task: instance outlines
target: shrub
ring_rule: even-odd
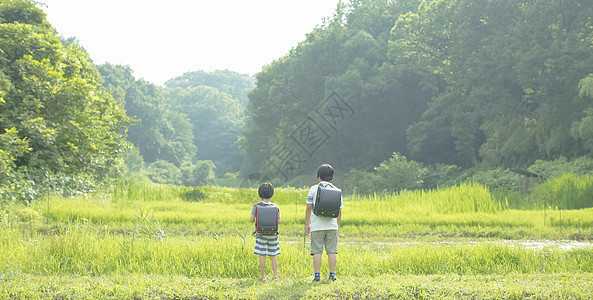
[[[203,200],[207,198],[208,194],[201,188],[196,187],[185,192],[185,198],[184,196],[185,201],[192,202],[198,202]]]
[[[499,169],[488,170],[482,171],[478,171],[472,175],[469,179],[470,181],[475,182],[487,187],[492,190],[507,191],[518,191],[518,181],[520,177],[517,173],[508,170],[504,170],[499,168]]]
[[[428,173],[428,169],[424,168],[421,163],[414,161],[408,161],[406,157],[398,153],[394,153],[390,159],[383,162],[377,167],[374,168],[375,173],[352,169],[348,172],[346,183],[355,189],[357,193],[366,194],[370,194],[375,192],[380,193],[391,193],[398,192],[402,190],[416,190],[422,187],[424,176]]]
[[[422,189],[433,189],[441,187],[441,188],[453,186],[460,183],[458,182],[462,171],[462,168],[455,165],[436,164],[427,168],[427,171],[423,179]]]
[[[528,170],[533,173],[537,174],[540,178],[551,179],[561,177],[567,173],[571,173],[579,175],[590,174],[588,175],[593,175],[593,159],[583,156],[570,161],[565,157],[561,157],[553,161],[547,161],[537,160]]]
[[[189,163],[185,163],[181,166],[182,180],[183,185],[188,186],[198,186],[215,185],[215,170],[216,168],[213,162],[209,160],[199,161],[195,164]]]
[[[147,174],[151,181],[155,183],[181,185],[182,181],[182,177],[181,172],[175,165],[167,161],[163,160],[157,160],[149,165],[147,169]]]

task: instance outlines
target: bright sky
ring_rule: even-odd
[[[160,86],[166,81],[190,71],[200,71],[229,70],[252,75],[260,71],[262,67],[285,55],[305,39],[305,35],[322,23],[322,17],[332,17],[339,0],[144,0],[38,0],[46,5],[41,7],[47,15],[47,19],[62,36],[77,38],[96,64],[106,63],[128,65],[132,68],[137,79],[143,78]]]

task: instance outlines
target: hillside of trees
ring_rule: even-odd
[[[0,5],[0,195],[3,200],[20,200],[31,201],[48,192],[66,195],[92,192],[100,183],[139,173],[153,182],[194,186],[214,183],[214,177],[239,170],[243,159],[237,141],[243,127],[243,118],[248,94],[254,85],[254,78],[228,70],[211,72],[189,72],[171,80],[163,88],[141,79],[136,79],[130,67],[110,64],[96,65],[75,38],[64,38],[47,22],[45,12],[32,0],[1,0]]]
[[[443,0],[353,0],[339,3],[333,16],[326,19],[283,57],[269,63],[254,77],[227,70],[188,72],[159,86],[135,77],[131,67],[111,64],[96,65],[74,38],[63,38],[47,21],[37,2],[28,0],[0,0],[0,195],[2,199],[31,201],[50,191],[65,194],[85,193],[114,178],[136,176],[153,182],[193,186],[216,184],[216,179],[232,172],[233,176],[268,178],[279,184],[299,184],[295,179],[313,174],[320,163],[332,163],[347,186],[366,192],[435,187],[450,184],[468,177],[502,187],[514,184],[525,171],[545,178],[559,168],[585,174],[593,170],[593,1]]]
[[[125,109],[127,115],[134,120],[127,133],[129,141],[136,147],[148,169],[161,169],[162,176],[155,174],[149,174],[152,180],[162,183],[183,184],[193,186],[213,183],[213,178],[189,178],[184,172],[194,173],[196,167],[211,169],[202,171],[211,176],[235,172],[240,168],[243,158],[237,144],[238,137],[243,127],[244,101],[248,92],[254,85],[252,77],[229,71],[203,72],[190,72],[168,81],[164,88],[134,77],[132,69],[128,66],[112,65],[108,63],[97,67],[104,80],[103,85]]]
[[[313,31],[286,56],[273,62],[257,75],[257,85],[250,95],[243,146],[245,154],[244,173],[268,174],[288,178],[302,174],[311,174],[321,162],[329,162],[344,173],[352,169],[373,172],[383,162],[388,163],[390,158],[405,158],[427,165],[443,165],[464,169],[479,168],[526,169],[539,160],[572,159],[593,154],[593,134],[593,1],[532,1],[408,0],[400,1],[378,0],[355,0],[337,9],[335,15]]]

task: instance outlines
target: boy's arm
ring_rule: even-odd
[[[305,233],[308,235],[310,235],[310,223],[312,208],[312,204],[307,204],[305,222]]]
[[[255,220],[255,215],[252,214],[250,218],[250,222],[254,222]]]
[[[340,226],[342,213],[342,209],[340,207],[339,213],[337,217],[337,221],[338,227]]]

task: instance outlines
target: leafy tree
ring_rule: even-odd
[[[404,156],[398,153],[393,153],[393,156],[376,167],[373,172],[369,172],[351,169],[347,176],[347,185],[354,187],[355,191],[362,194],[383,193],[396,193],[402,190],[413,190],[422,188],[423,183],[423,179],[427,174],[428,169],[424,167],[421,163],[414,161],[410,161]]]
[[[147,175],[152,182],[161,184],[182,185],[182,174],[179,168],[173,164],[167,161],[163,160],[158,160],[148,165],[147,170]]]
[[[182,175],[183,181],[183,185],[188,186],[201,186],[212,185],[216,184],[215,177],[215,171],[216,167],[212,161],[199,161],[195,163],[197,164],[187,163],[183,164],[180,168]]]
[[[422,178],[423,178],[427,171],[420,163],[413,161],[408,161],[407,158],[395,152],[392,157],[375,168],[378,185],[382,187],[385,192],[398,192],[403,189],[417,189],[421,187],[423,182]]]
[[[127,115],[136,119],[135,124],[128,129],[128,138],[139,150],[145,161],[149,163],[159,160],[166,160],[178,166],[185,161],[192,161],[197,149],[193,142],[194,137],[192,125],[186,115],[174,110],[169,104],[163,89],[155,85],[142,80],[136,80],[131,69],[127,66],[117,66],[107,63],[98,67],[104,79],[104,87],[116,97],[117,101],[125,106]]]
[[[535,163],[528,168],[529,171],[537,175],[544,180],[546,180],[560,177],[564,174],[569,173],[579,175],[593,175],[593,159],[585,156],[573,159],[569,161],[566,157],[560,157],[552,161],[537,160]]]
[[[242,173],[266,173],[270,176],[282,176],[281,172],[291,173],[284,176],[296,176],[317,167],[320,162],[330,162],[338,169],[363,168],[378,164],[395,151],[407,153],[406,127],[420,117],[431,91],[410,89],[402,92],[401,87],[412,84],[418,86],[416,74],[392,71],[392,66],[385,66],[389,32],[399,15],[418,5],[418,1],[352,1],[347,7],[339,6],[333,18],[314,30],[286,56],[265,67],[257,76],[257,87],[250,93],[246,116],[246,127],[241,146],[246,158]],[[323,144],[319,148],[302,151],[303,141],[295,141],[294,134],[306,127],[309,121],[316,130],[324,130]],[[349,106],[346,117],[328,116],[326,102],[336,96]],[[278,148],[291,150],[295,161],[284,168],[270,162],[270,158],[278,154]]]
[[[34,6],[34,2],[26,0],[4,0],[0,2],[0,23],[19,23],[45,27],[46,29],[50,29],[50,25],[46,20],[46,14],[40,9]]]
[[[476,172],[467,180],[478,183],[488,188],[492,191],[496,190],[505,192],[514,191],[518,191],[519,187],[519,182],[520,176],[516,173],[509,170],[504,170],[500,168],[495,169],[487,170],[484,171],[480,170]]]
[[[413,158],[428,162],[437,157],[437,161],[454,163],[468,167],[478,164],[483,159],[502,166],[520,165],[527,166],[537,158],[549,158],[565,155],[575,156],[582,152],[579,142],[567,134],[575,118],[581,115],[584,106],[576,97],[575,87],[586,74],[591,58],[591,42],[590,21],[591,3],[576,0],[569,4],[553,1],[520,2],[512,1],[437,1],[424,2],[418,10],[400,17],[392,31],[391,57],[394,62],[418,74],[437,91],[421,120],[408,129]],[[439,157],[429,149],[437,149],[446,156]]]
[[[591,74],[586,77],[580,81],[579,86],[579,96],[588,102],[584,105],[588,108],[583,111],[584,116],[581,119],[574,122],[571,127],[571,133],[573,137],[581,141],[590,154],[593,153],[593,102],[590,100],[593,99],[593,74]]]
[[[15,128],[7,129],[4,134],[0,134],[0,174],[3,174],[0,178],[0,186],[10,183],[12,178],[17,168],[15,162],[17,158],[22,156],[29,151],[27,140],[18,138],[18,134]]]
[[[246,107],[248,99],[248,93],[254,88],[255,84],[254,78],[248,75],[226,70],[216,70],[218,71],[210,72],[200,71],[188,72],[178,77],[168,80],[165,84],[166,87],[188,89],[204,86],[214,87],[220,91],[228,94],[239,101],[242,107]]]
[[[30,1],[2,1],[0,7],[0,18],[3,22],[0,26],[0,85],[2,89],[2,101],[0,101],[0,135],[9,135],[5,140],[24,141],[28,143],[28,151],[8,150],[14,158],[14,167],[18,168],[25,167],[31,172],[36,169],[43,169],[51,174],[60,173],[70,176],[88,174],[100,179],[107,177],[119,167],[123,153],[129,146],[125,139],[125,130],[129,121],[123,110],[101,86],[99,74],[84,51],[75,45],[62,43],[45,19],[45,14]]]
[[[237,145],[237,141],[242,125],[242,108],[238,100],[229,95],[213,87],[199,86],[194,88],[186,89],[177,88],[173,89],[167,89],[167,96],[174,110],[187,116],[193,127],[194,143],[199,149],[196,158],[200,160],[211,160],[217,166],[217,170],[222,174],[239,169],[242,161],[242,156]]]

